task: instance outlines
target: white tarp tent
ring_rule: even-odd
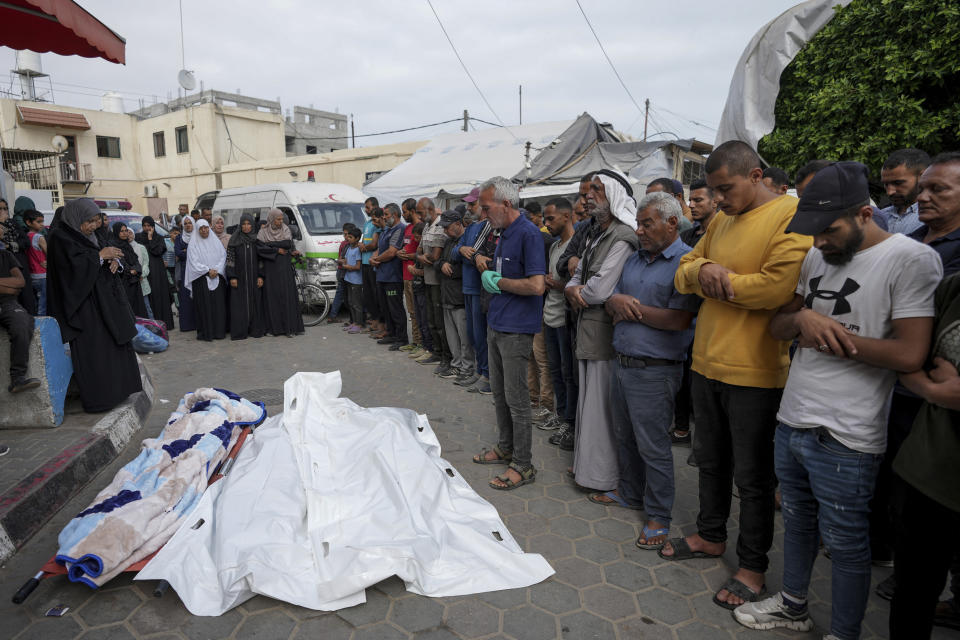
[[[835,5],[846,6],[852,0],[808,0],[789,9],[767,24],[756,33],[740,57],[730,85],[728,96],[718,129],[715,146],[730,140],[741,140],[756,148],[759,141],[773,130],[775,125],[774,109],[779,91],[780,75],[799,52],[833,17]]]
[[[464,195],[485,180],[498,175],[511,177],[524,167],[526,141],[532,142],[531,160],[539,149],[548,145],[572,124],[572,120],[562,121],[535,123],[476,131],[445,134],[433,138],[406,161],[364,187],[363,192],[378,199],[382,205],[391,202],[399,202],[409,197],[436,197],[442,193],[458,196]]]
[[[266,420],[241,450],[230,474],[209,487],[179,530],[135,578],[167,580],[194,615],[219,615],[258,594],[319,610],[334,610],[365,602],[365,588],[397,574],[410,592],[429,596],[451,596],[522,587],[537,583],[555,573],[542,556],[523,552],[496,513],[440,455],[440,445],[425,416],[406,409],[363,408],[340,396],[340,373],[298,373],[284,383],[284,414]]]

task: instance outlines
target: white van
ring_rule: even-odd
[[[336,262],[340,243],[343,239],[342,226],[348,222],[362,228],[366,221],[363,204],[366,199],[362,192],[347,185],[309,182],[298,182],[261,185],[224,189],[217,194],[213,204],[213,215],[223,215],[228,230],[232,232],[244,213],[251,214],[257,221],[266,220],[269,209],[276,207],[285,213],[295,241],[296,247],[306,259],[307,278],[327,289],[336,289]]]

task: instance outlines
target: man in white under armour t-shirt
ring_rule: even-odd
[[[886,443],[886,425],[891,393],[898,372],[920,370],[928,352],[934,312],[933,294],[943,274],[938,253],[902,235],[884,232],[873,220],[869,199],[867,167],[857,162],[837,162],[818,172],[805,190],[787,231],[814,236],[814,245],[803,262],[795,298],[770,321],[769,332],[779,340],[799,339],[780,406],[775,443],[775,467],[781,490],[784,522],[784,589],[768,599],[739,606],[733,614],[740,623],[755,629],[787,628],[806,631],[814,626],[807,613],[807,592],[821,537],[832,555],[831,636],[843,640],[858,638],[870,588],[869,504]]]

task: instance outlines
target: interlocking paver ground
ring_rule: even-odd
[[[0,570],[0,639],[129,638],[156,640],[230,638],[321,638],[325,640],[402,639],[446,640],[452,638],[523,640],[527,638],[681,640],[760,637],[818,639],[829,619],[830,564],[824,557],[817,560],[811,592],[811,612],[821,631],[807,634],[748,631],[735,623],[728,612],[710,602],[714,591],[725,581],[736,561],[732,543],[723,558],[673,564],[634,546],[644,512],[592,504],[564,473],[573,456],[546,443],[552,432],[534,430],[534,461],[540,470],[536,483],[508,493],[491,490],[486,483],[503,468],[471,464],[471,456],[495,441],[494,408],[489,398],[467,393],[432,375],[431,371],[360,336],[346,336],[334,325],[308,329],[306,337],[199,343],[190,336],[174,332],[169,352],[145,357],[157,390],[157,401],[147,423],[131,445]],[[191,616],[171,589],[163,598],[152,598],[153,584],[133,582],[128,574],[115,579],[100,593],[57,577],[43,582],[30,599],[18,608],[8,598],[56,549],[56,536],[72,515],[84,507],[121,466],[138,453],[141,439],[155,436],[180,397],[198,387],[217,385],[267,401],[271,414],[282,411],[282,382],[296,371],[328,371],[341,369],[344,395],[365,406],[399,406],[428,415],[448,461],[499,513],[522,548],[544,554],[557,573],[547,581],[529,588],[459,597],[431,599],[408,593],[399,579],[392,577],[367,590],[366,604],[336,612],[318,612],[260,596],[217,618]],[[17,434],[12,453],[0,461],[0,485],[20,480],[33,457],[44,458],[71,435],[48,430],[42,434]],[[678,492],[671,535],[680,535],[695,528],[697,505],[697,470],[686,465],[688,448],[674,449]],[[885,638],[888,604],[871,595],[863,638]],[[779,588],[782,568],[782,521],[778,515],[776,540],[766,584],[771,590]],[[72,607],[63,618],[44,617],[44,611],[58,603]],[[738,506],[734,500],[729,539],[735,540]],[[890,572],[877,569],[874,585]],[[933,638],[951,637],[939,628]]]

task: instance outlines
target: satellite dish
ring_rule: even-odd
[[[185,69],[179,71],[178,76],[178,82],[181,87],[188,91],[193,90],[196,86],[196,80],[192,72]]]
[[[56,135],[52,138],[51,143],[52,145],[57,152],[63,152],[68,146],[68,142],[66,138],[61,135]]]

